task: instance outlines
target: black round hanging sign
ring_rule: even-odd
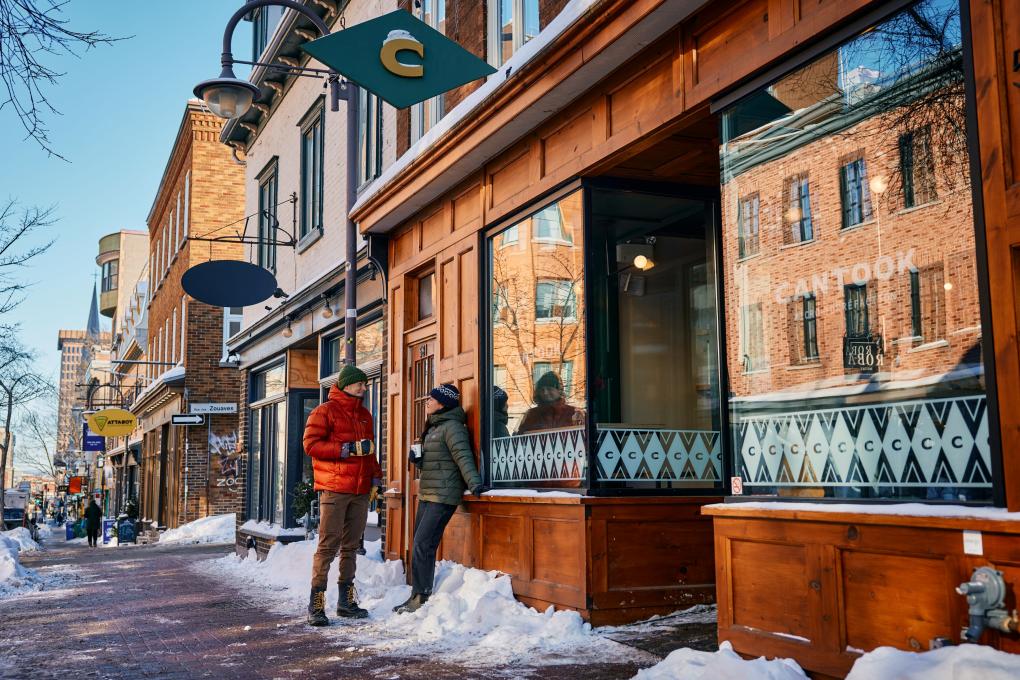
[[[183,288],[192,297],[208,304],[223,307],[242,307],[258,303],[271,297],[278,286],[274,274],[262,267],[244,261],[234,260],[212,260],[189,268],[182,277]]]

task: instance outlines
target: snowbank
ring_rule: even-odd
[[[52,530],[48,524],[44,523],[40,523],[37,527],[39,541],[45,541],[51,539],[53,534]]]
[[[328,634],[348,637],[359,646],[399,654],[403,651],[419,656],[425,653],[467,665],[509,663],[525,659],[533,663],[577,663],[587,659],[648,661],[650,656],[598,635],[576,612],[548,610],[540,613],[514,599],[509,576],[468,568],[445,560],[437,565],[435,591],[428,603],[414,614],[396,615],[391,610],[410,596],[401,561],[382,561],[379,541],[365,543],[367,555],[358,557],[356,584],[361,605],[371,612],[368,621],[352,626],[349,621],[323,630]],[[194,568],[270,601],[281,611],[303,618],[308,599],[312,558],[318,542],[303,541],[274,545],[263,562],[256,559],[253,551],[245,560],[234,555],[195,563]],[[331,566],[327,596],[327,614],[332,617],[337,596],[338,560]]]
[[[282,536],[304,536],[306,531],[302,528],[283,528],[265,521],[248,520],[240,526],[240,530],[250,534],[256,535],[269,538],[274,538]]]
[[[13,541],[18,545],[20,552],[36,551],[40,549],[40,545],[31,537],[31,532],[26,527],[17,527],[14,529],[3,532],[4,536]]]
[[[233,543],[235,539],[236,518],[234,513],[206,517],[190,522],[175,529],[165,531],[159,538],[159,544],[226,543]]]
[[[633,680],[673,680],[679,678],[686,680],[806,680],[807,676],[795,661],[788,659],[776,659],[768,660],[763,657],[752,660],[745,660],[734,652],[729,642],[723,642],[717,652],[706,652],[682,648],[674,651],[653,667],[639,671]],[[871,678],[886,677],[880,675]]]
[[[19,542],[6,535],[18,531],[13,530],[0,535],[0,601],[25,592],[29,592],[41,589],[41,580],[35,572],[21,565],[19,559],[20,546]]]
[[[999,651],[987,646],[966,644],[919,653],[903,651],[889,647],[880,647],[860,657],[855,663],[846,680],[871,680],[877,678],[884,680],[1013,680],[1020,677],[1020,656]]]

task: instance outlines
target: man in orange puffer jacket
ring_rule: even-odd
[[[369,613],[358,605],[353,583],[356,569],[356,552],[365,529],[372,490],[382,484],[382,472],[375,452],[372,416],[361,403],[367,388],[367,375],[354,365],[345,365],[339,374],[337,383],[330,390],[327,401],[315,408],[308,417],[303,438],[305,452],[313,459],[314,489],[320,492],[319,542],[313,561],[311,593],[308,608],[308,624],[315,626],[329,625],[325,612],[325,596],[329,567],[339,551],[340,555],[339,595],[336,615],[351,618],[365,618]]]

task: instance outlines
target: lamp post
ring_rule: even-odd
[[[357,139],[359,87],[349,80],[341,81],[339,73],[333,69],[327,70],[285,65],[269,64],[269,68],[292,72],[298,71],[325,74],[330,88],[331,111],[338,111],[340,99],[346,100],[346,199],[345,218],[346,234],[345,309],[345,362],[354,364],[356,356],[355,345],[357,316],[356,272],[357,268],[357,227],[348,214],[355,202],[357,193]],[[194,89],[195,95],[203,100],[213,114],[226,119],[238,118],[244,115],[261,94],[259,88],[248,81],[237,78],[233,71],[233,63],[253,63],[234,59],[232,52],[232,39],[235,28],[241,19],[256,9],[269,6],[279,6],[291,9],[307,18],[324,37],[331,34],[331,30],[317,14],[295,0],[249,0],[228,20],[224,33],[221,60],[222,70],[219,77],[201,82]]]

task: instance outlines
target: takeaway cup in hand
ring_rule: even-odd
[[[421,467],[423,460],[422,445],[416,442],[410,447],[408,456],[411,463],[417,467]]]

